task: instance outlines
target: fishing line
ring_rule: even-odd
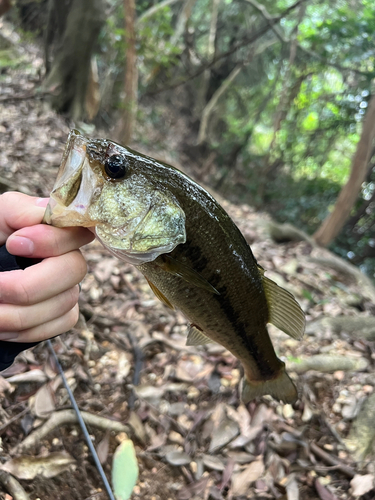
[[[47,339],[47,344],[53,356],[64,384],[67,391],[73,407],[76,413],[79,424],[83,432],[86,441],[95,463],[95,464],[103,482],[109,498],[112,500],[116,500],[110,485],[104,472],[103,468],[101,464],[95,448],[90,437],[85,423],[83,419],[73,394],[69,386],[63,370],[56,354],[51,343],[50,339]]]

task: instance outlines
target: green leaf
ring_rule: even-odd
[[[134,487],[137,481],[139,472],[137,459],[133,443],[131,440],[127,439],[119,445],[114,454],[112,472],[112,482],[115,496],[117,500],[128,500],[132,493]]]
[[[303,121],[302,125],[305,130],[313,131],[314,130],[318,127],[319,119],[318,113],[317,113],[313,111],[309,113],[309,114]]]

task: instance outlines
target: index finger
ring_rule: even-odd
[[[24,305],[29,305],[38,303],[67,290],[82,281],[87,271],[87,265],[80,252],[77,250],[55,257],[49,257],[36,264],[26,268],[25,270],[17,270],[0,273],[0,303]]]
[[[6,192],[0,196],[0,244],[3,244],[7,239],[15,230],[41,223],[45,210],[46,200],[42,198],[33,197],[17,192]]]

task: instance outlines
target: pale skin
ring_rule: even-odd
[[[14,192],[9,192],[0,196],[0,246],[6,243],[6,248],[11,254],[25,257],[43,259],[42,261],[23,270],[17,270],[0,273],[0,340],[16,342],[38,342],[58,335],[70,329],[77,323],[79,315],[78,305],[79,285],[87,271],[86,263],[78,248],[93,240],[94,236],[89,230],[82,228],[56,228],[41,223],[48,199],[37,198]]]

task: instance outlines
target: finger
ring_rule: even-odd
[[[32,197],[21,193],[13,192],[6,192],[0,196],[0,212],[1,216],[0,221],[0,244],[3,244],[6,240],[14,231],[23,227],[39,224],[42,220],[45,210],[47,199]]]
[[[9,340],[13,338],[11,333],[16,334],[20,331],[32,328],[51,321],[63,315],[73,308],[78,301],[79,293],[79,288],[76,284],[76,286],[64,292],[37,304],[27,306],[23,306],[7,304],[0,304],[0,340]]]
[[[25,227],[15,232],[8,238],[6,243],[7,249],[11,254],[19,256],[38,258],[42,258],[61,255],[67,253],[84,245],[93,240],[95,236],[91,232],[84,228],[65,228],[63,229],[41,224],[30,227]]]
[[[39,303],[57,295],[71,288],[83,279],[87,270],[87,265],[79,250],[76,250],[60,256],[47,258],[42,261],[23,270],[19,270],[0,273],[0,303],[22,305],[30,305]]]
[[[13,342],[39,342],[66,332],[75,326],[79,317],[79,308],[77,303],[71,310],[59,317],[41,325],[19,332],[18,337],[11,340]]]

